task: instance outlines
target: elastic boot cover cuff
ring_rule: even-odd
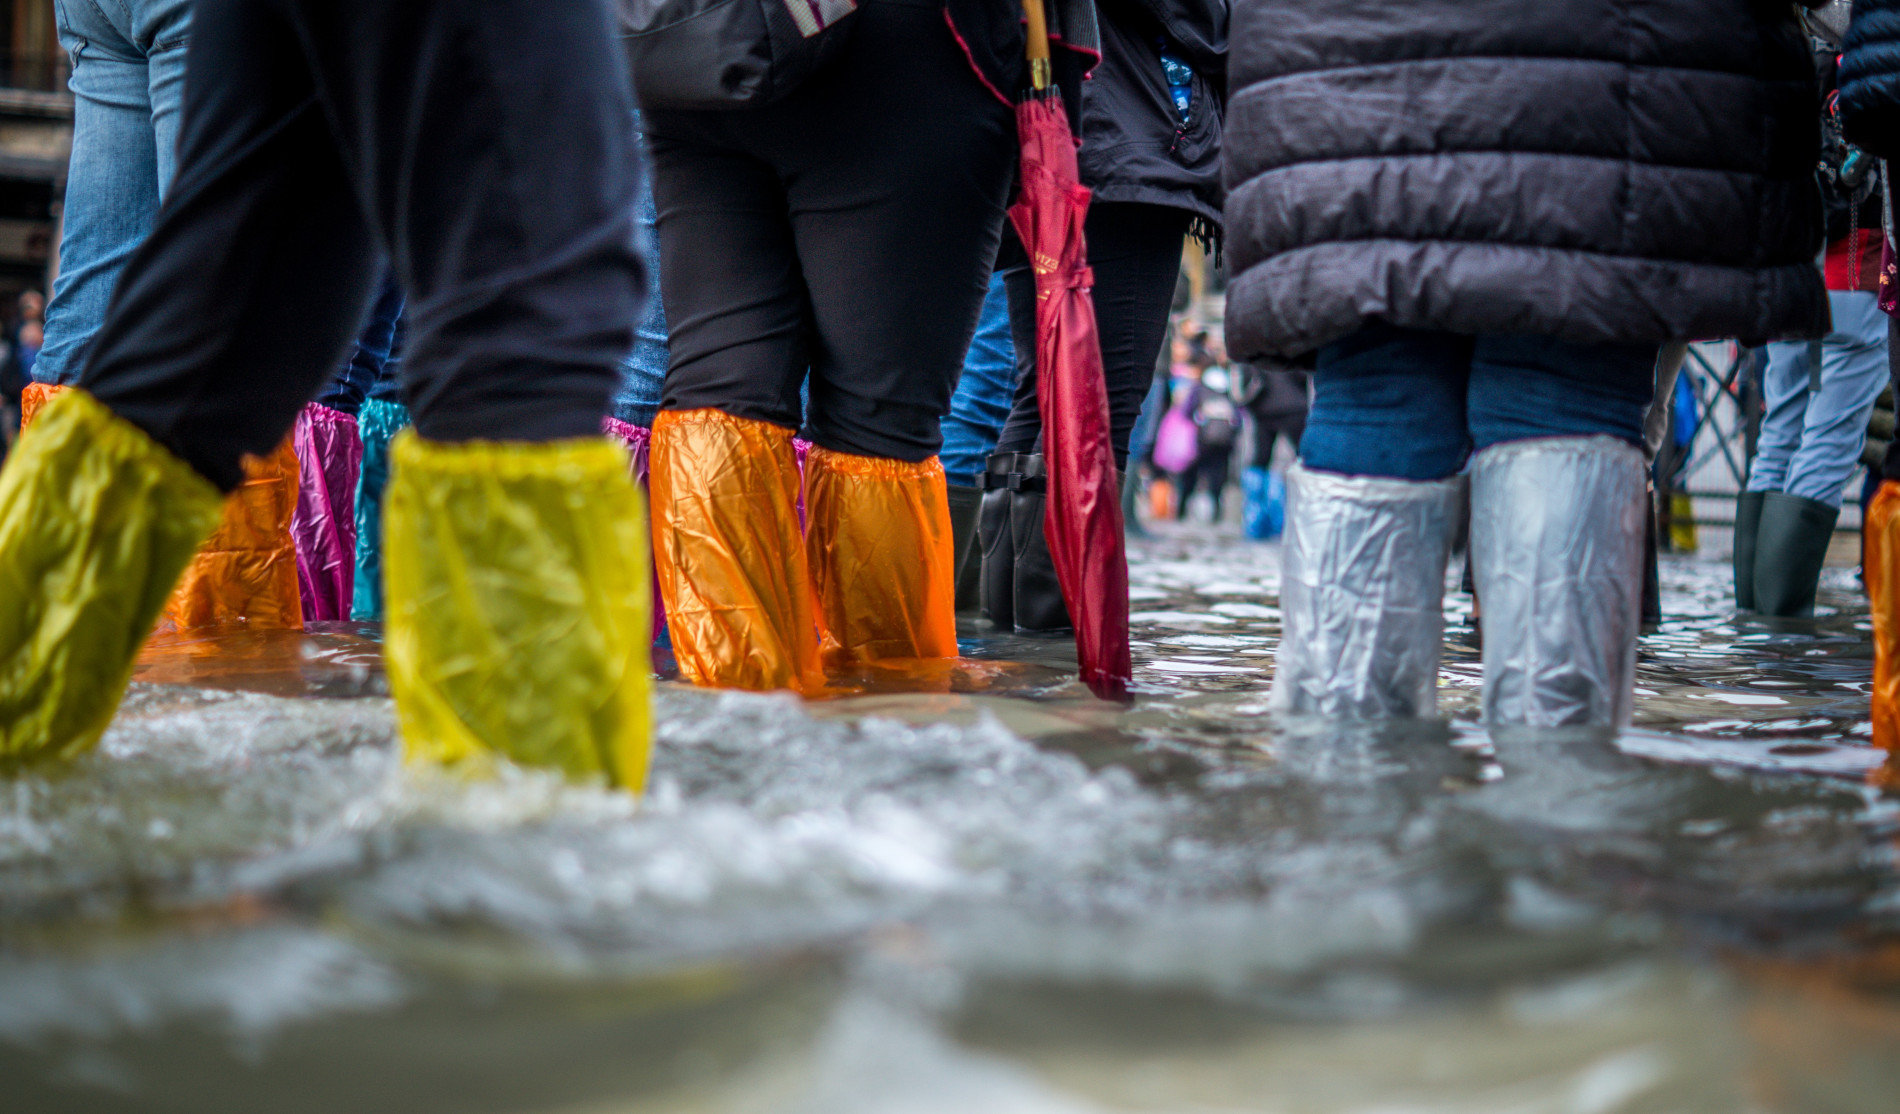
[[[1269,704],[1278,711],[1347,719],[1428,718],[1436,715],[1445,574],[1463,497],[1463,480],[1419,481],[1347,476],[1295,467],[1288,471],[1286,523],[1280,601],[1284,625]]]
[[[352,604],[357,530],[355,503],[363,452],[356,417],[317,403],[309,403],[297,417],[292,439],[299,461],[300,495],[292,520],[291,530],[296,549],[303,619],[307,622],[349,619]]]
[[[253,629],[302,629],[303,618],[296,547],[290,529],[299,501],[301,471],[291,438],[287,437],[269,457],[246,457],[242,484],[226,498],[221,523],[186,570],[165,610],[165,618],[180,631],[243,623]]]
[[[810,693],[823,690],[809,573],[798,510],[802,489],[791,430],[709,409],[660,412],[653,430],[651,480],[656,559],[675,655],[683,676],[699,685],[760,691],[787,689]]]
[[[411,756],[458,764],[496,753],[524,765],[554,768],[580,780],[599,779],[638,792],[644,783],[649,761],[650,671],[644,513],[623,449],[603,438],[543,443],[431,443],[406,430],[391,445],[394,471],[387,495],[385,557],[388,597],[385,655],[406,748]]]
[[[74,757],[96,743],[113,717],[137,656],[181,570],[218,522],[222,497],[211,482],[83,391],[65,390],[45,405],[0,474],[0,590],[7,602],[0,617],[0,766]]]
[[[918,463],[841,453],[814,446],[807,459],[807,554],[821,630],[824,661],[839,664],[956,657],[954,546],[943,471],[937,457]]]
[[[1639,634],[1647,506],[1645,461],[1640,449],[1617,439],[1599,436],[1530,440],[1503,444],[1483,451],[1473,459],[1471,547],[1483,612],[1484,705],[1487,722],[1501,726],[1626,727],[1632,712],[1636,642]]]
[[[1900,481],[1885,480],[1867,509],[1865,531],[1866,544],[1864,576],[1871,603],[1874,644],[1872,711],[1873,743],[1900,757]]]

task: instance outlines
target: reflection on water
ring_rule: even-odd
[[[1900,1099],[1900,812],[1868,789],[1866,614],[1850,574],[1832,572],[1815,622],[1732,620],[1720,566],[1689,561],[1665,566],[1667,623],[1644,642],[1638,728],[1615,740],[1578,732],[1489,738],[1474,725],[1480,671],[1467,600],[1453,596],[1444,683],[1451,724],[1351,728],[1270,721],[1264,708],[1277,629],[1277,549],[1189,531],[1134,545],[1138,703],[1128,711],[1092,701],[1064,670],[1066,643],[967,633],[962,664],[841,675],[836,698],[812,703],[662,687],[654,789],[645,803],[517,770],[480,782],[402,763],[370,627],[156,641],[105,744],[71,771],[0,784],[0,1086],[5,1110],[842,1112],[1890,1111]]]

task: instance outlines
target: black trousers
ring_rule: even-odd
[[[1167,328],[1180,270],[1181,256],[1192,213],[1159,205],[1108,202],[1091,205],[1085,227],[1090,266],[1095,278],[1093,297],[1108,393],[1113,451],[1119,467],[1125,469],[1131,436],[1149,390]],[[997,452],[1039,452],[1042,427],[1036,390],[1034,280],[1022,248],[1011,233],[997,262],[1008,288],[1012,334],[1018,362],[1018,386],[1011,413],[1000,436]]]
[[[795,429],[826,449],[917,462],[933,456],[941,446],[940,430],[976,324],[1001,231],[1017,144],[1012,111],[978,81],[935,0],[866,0],[843,57],[778,104],[740,112],[647,112],[643,122],[652,159],[670,352],[663,410],[711,409]]]
[[[301,407],[324,389],[362,327],[387,261],[407,294],[405,390],[420,435],[436,440],[542,440],[596,434],[638,320],[644,289],[633,224],[640,177],[630,89],[606,0],[201,0],[195,5],[177,176],[152,235],[125,271],[79,384],[226,490],[240,482],[242,455],[268,453],[281,441]]]

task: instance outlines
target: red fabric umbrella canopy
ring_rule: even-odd
[[[1102,699],[1126,701],[1132,674],[1128,624],[1128,579],[1118,469],[1112,453],[1107,392],[1093,303],[1084,227],[1091,192],[1080,184],[1074,136],[1059,95],[1033,95],[1017,109],[1022,154],[1020,196],[1009,215],[1032,263],[1037,286],[1037,374],[1048,482],[1044,530],[1076,634],[1082,680]]]

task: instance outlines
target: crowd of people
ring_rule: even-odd
[[[108,8],[60,1],[77,108],[58,278],[43,317],[14,339],[25,431],[0,480],[0,756],[12,763],[71,757],[100,738],[151,629],[379,618],[402,734],[412,753],[457,762],[494,754],[638,789],[648,766],[650,646],[665,644],[694,685],[823,694],[835,668],[956,656],[959,610],[1011,632],[1060,632],[1072,624],[1044,530],[1049,481],[1038,387],[1036,306],[1048,273],[1005,216],[1018,185],[1015,102],[1050,83],[1075,124],[1112,455],[1126,494],[1184,516],[1203,494],[1217,521],[1239,450],[1249,532],[1285,536],[1275,710],[1352,719],[1435,716],[1446,565],[1464,537],[1484,611],[1484,716],[1494,725],[1621,727],[1630,717],[1648,532],[1648,419],[1672,395],[1683,342],[1721,337],[1768,347],[1762,444],[1738,517],[1737,604],[1785,615],[1806,610],[1885,364],[1881,293],[1894,276],[1882,158],[1900,147],[1900,0],[1803,5],[1752,0],[1361,0],[883,0],[789,5],[801,44],[762,76],[733,24],[694,40],[667,13],[684,1],[131,0]],[[1228,264],[1221,328],[1169,325],[1187,242]],[[724,64],[751,83],[714,89],[652,52],[654,28]],[[1878,566],[1900,547],[1873,539],[1867,560],[1878,611],[1900,607]],[[1900,529],[1899,481],[1876,498],[1869,534]]]

